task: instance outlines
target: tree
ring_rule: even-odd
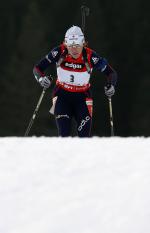
[[[33,66],[38,57],[43,53],[44,54],[45,35],[44,24],[40,14],[40,11],[36,2],[37,1],[32,1],[29,5],[27,15],[25,15],[22,27],[22,30],[18,38],[17,43],[16,50],[12,56],[9,64],[7,68],[6,77],[7,77],[4,84],[5,94],[8,98],[3,99],[3,106],[9,106],[9,108],[3,108],[3,114],[7,127],[7,131],[3,132],[4,134],[17,135],[23,135],[26,126],[30,116],[32,113],[34,104],[36,104],[39,89],[37,87],[34,79],[32,73]]]

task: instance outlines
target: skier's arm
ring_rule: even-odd
[[[45,71],[50,65],[57,63],[57,62],[59,59],[61,52],[61,48],[60,46],[55,48],[51,51],[42,59],[35,65],[33,69],[33,73],[37,81],[39,81],[39,79],[46,76]]]
[[[107,79],[106,80],[106,85],[111,85],[115,86],[117,81],[117,74],[115,70],[110,66],[105,58],[103,58],[97,54],[97,53],[93,51],[91,58],[91,61],[93,68],[99,70],[106,75]]]

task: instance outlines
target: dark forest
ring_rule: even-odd
[[[78,0],[74,1],[67,0],[63,1],[53,0],[49,1],[45,0],[10,0],[8,5],[6,1],[1,2],[0,11],[0,83],[0,136],[23,136],[40,96],[42,89],[35,79],[32,72],[34,64],[37,62],[53,48],[58,45],[63,41],[66,30],[73,25],[81,26],[81,6],[83,2]],[[118,80],[115,94],[112,99],[115,135],[124,137],[135,136],[150,136],[150,73],[149,69],[150,39],[150,2],[139,0],[115,0],[95,0],[93,1],[86,1],[86,5],[90,8],[90,13],[86,20],[85,34],[89,47],[108,60],[118,73]],[[92,131],[92,136],[110,136],[110,129],[108,101],[104,93],[105,76],[98,71],[94,71],[91,78],[92,89],[94,100],[94,111]],[[30,135],[43,136],[57,136],[57,131],[54,118],[49,112],[51,105],[51,95],[54,84],[47,90],[32,128]],[[52,67],[46,72],[56,77],[56,67]],[[74,136],[74,129],[72,133]]]

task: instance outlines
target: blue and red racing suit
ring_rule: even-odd
[[[71,128],[71,121],[74,116],[77,123],[77,132],[79,137],[89,137],[91,130],[92,116],[93,102],[90,89],[90,77],[93,69],[96,69],[105,74],[107,78],[106,80],[107,84],[111,84],[115,86],[117,79],[117,75],[115,71],[108,63],[106,59],[100,56],[93,50],[87,47],[83,48],[86,52],[86,58],[90,69],[90,73],[87,69],[84,58],[82,52],[79,58],[75,59],[69,54],[67,53],[60,64],[58,65],[61,56],[67,48],[62,44],[55,48],[46,55],[39,63],[34,66],[33,72],[37,80],[41,77],[45,77],[45,70],[52,64],[56,64],[57,72],[57,76],[56,85],[53,91],[53,105],[52,110],[55,116],[59,136],[70,136]]]

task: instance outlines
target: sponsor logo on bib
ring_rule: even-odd
[[[82,64],[77,64],[65,62],[65,66],[70,68],[77,69],[82,69]]]

